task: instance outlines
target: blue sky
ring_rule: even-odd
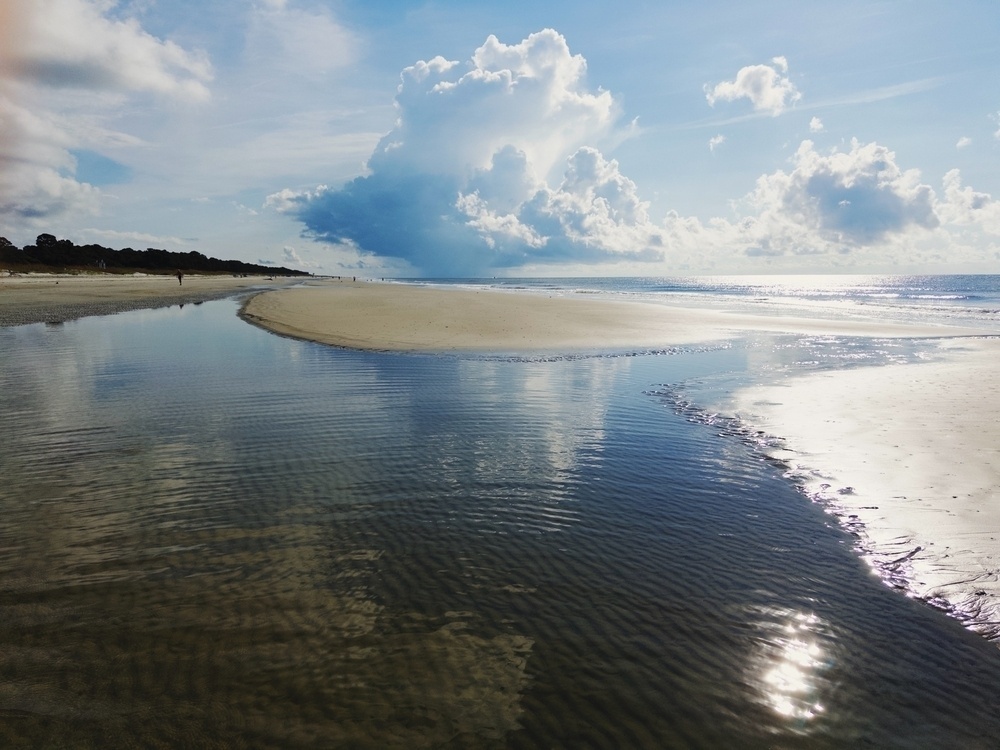
[[[992,2],[590,2],[368,2],[309,0],[1,0],[0,25],[0,234],[23,246],[41,232],[116,247],[155,247],[292,266],[319,273],[397,276],[850,272],[1000,272],[1000,6]]]

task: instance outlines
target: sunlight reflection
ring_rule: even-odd
[[[781,623],[769,623],[769,629],[775,630],[768,640],[760,668],[760,686],[768,703],[774,711],[783,716],[800,721],[810,721],[823,713],[825,709],[820,699],[823,683],[820,674],[830,663],[820,641],[822,623],[815,614],[798,612],[784,612]]]

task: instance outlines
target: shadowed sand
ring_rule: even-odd
[[[128,310],[191,303],[227,296],[236,292],[265,285],[271,287],[299,283],[300,279],[185,274],[181,285],[176,276],[167,275],[59,274],[31,274],[14,276],[0,276],[0,327],[45,322],[60,322],[87,316],[111,314]]]
[[[949,329],[759,315],[734,314],[719,310],[680,307],[649,302],[629,302],[589,298],[551,297],[535,293],[457,289],[398,284],[334,282],[314,282],[292,289],[258,295],[247,302],[241,313],[245,319],[277,333],[341,347],[380,351],[423,351],[564,352],[594,350],[635,350],[705,342],[732,337],[741,331],[762,331],[880,336],[942,336]]]

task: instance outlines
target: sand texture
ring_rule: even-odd
[[[627,302],[598,298],[554,297],[533,293],[429,287],[412,285],[326,281],[256,296],[243,307],[243,318],[277,333],[341,347],[381,351],[439,351],[548,352],[638,350],[707,342],[734,336],[743,331],[761,331],[882,336],[937,336],[962,333],[956,329],[894,325],[856,321],[813,320],[795,317],[735,314],[720,310],[685,308],[649,302]]]
[[[181,285],[175,276],[157,275],[122,275],[104,274],[82,275],[56,274],[33,274],[13,276],[0,276],[0,327],[45,322],[61,322],[91,315],[105,315],[136,309],[152,308],[166,305],[191,303],[227,296],[239,291],[264,285],[273,286],[297,283],[298,279],[266,279],[262,277],[249,277],[185,275]]]
[[[751,388],[738,394],[738,407],[745,420],[783,438],[789,450],[778,452],[811,491],[832,504],[850,525],[855,522],[882,573],[892,580],[894,572],[913,594],[955,608],[960,616],[976,618],[970,624],[992,638],[1000,635],[997,620],[1000,615],[1000,393],[994,385],[1000,380],[1000,338],[943,342],[940,361],[872,367],[797,376],[779,384]]]

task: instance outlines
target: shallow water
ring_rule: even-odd
[[[279,338],[238,321],[232,300],[43,326],[0,329],[0,407],[5,438],[0,457],[0,745],[36,747],[994,747],[999,736],[1000,652],[952,620],[883,586],[851,551],[852,540],[742,440],[679,412],[663,386],[681,383],[704,394],[742,376],[760,349],[737,347],[651,356],[539,361],[363,354]]]

